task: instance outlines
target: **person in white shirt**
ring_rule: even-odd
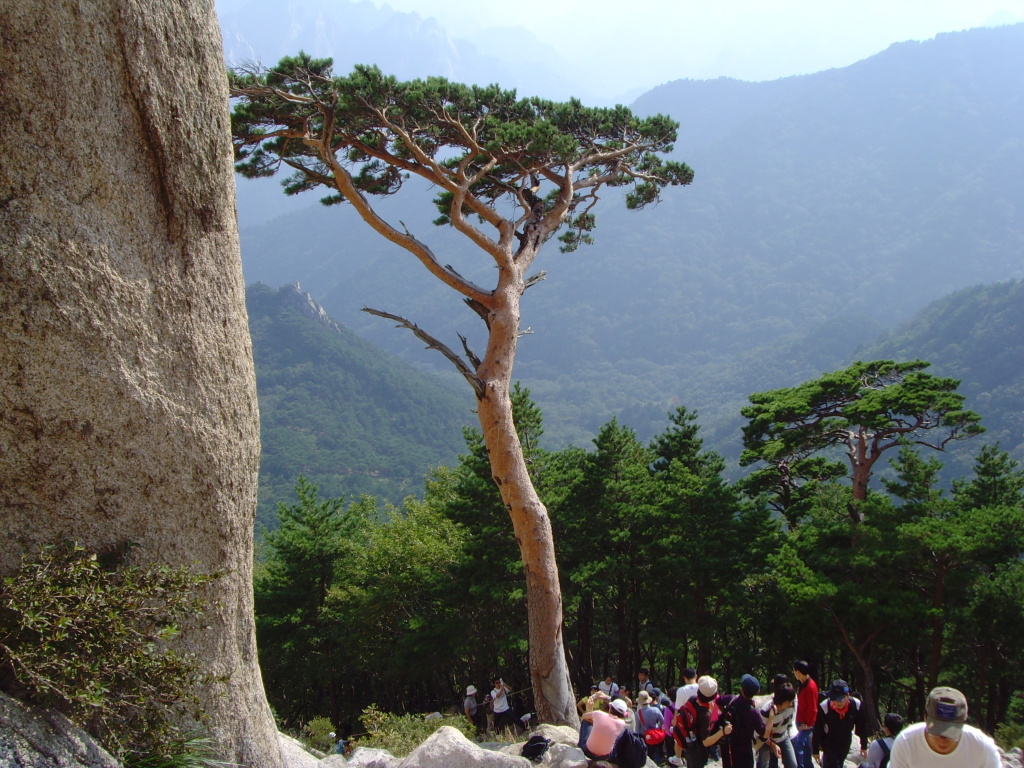
[[[967,701],[959,690],[947,687],[939,687],[930,692],[926,708],[926,720],[903,729],[893,743],[889,768],[1001,768],[1001,759],[993,739],[977,728],[966,724],[967,714]]]
[[[598,685],[599,689],[610,698],[614,698],[619,692],[619,687],[613,680],[612,675],[607,675]]]
[[[871,742],[867,754],[867,759],[860,764],[859,768],[886,768],[889,763],[889,758],[894,740],[904,726],[904,721],[899,714],[889,712],[884,717],[883,724],[886,735]]]
[[[495,720],[495,729],[499,731],[506,727],[515,731],[516,721],[515,714],[510,705],[507,696],[513,690],[497,676],[494,680],[494,688],[490,693],[492,701],[492,709]]]
[[[683,670],[682,675],[684,684],[677,689],[675,704],[676,711],[680,710],[690,698],[696,696],[698,692],[697,677],[696,669],[688,667]]]

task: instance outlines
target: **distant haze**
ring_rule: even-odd
[[[513,2],[463,0],[374,0],[374,4],[436,17],[453,35],[468,36],[482,28],[522,26],[570,59],[584,58],[594,66],[595,79],[610,79],[646,89],[659,83],[659,75],[702,79],[723,76],[756,81],[844,66],[876,53],[894,42],[929,39],[939,33],[1024,20],[1024,2],[1017,0],[718,0],[714,2],[687,0],[517,0]],[[630,82],[631,72],[642,82]]]
[[[1024,0],[715,0],[616,0],[391,0],[362,0],[360,4],[436,19],[451,37],[472,41],[482,53],[491,52],[501,58],[515,57],[517,45],[526,66],[567,63],[573,70],[566,73],[585,97],[603,96],[602,101],[626,101],[659,84],[682,78],[709,79],[725,76],[754,82],[842,67],[872,55],[899,41],[932,39],[938,33],[1024,21]],[[531,35],[565,61],[535,62],[538,48],[518,42]],[[249,0],[216,0],[219,13],[234,13],[257,5]],[[320,3],[292,1],[280,3],[281,11]],[[274,28],[282,20],[277,14],[265,16],[267,27]]]

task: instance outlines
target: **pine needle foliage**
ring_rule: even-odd
[[[229,73],[231,92],[236,98],[232,118],[238,172],[251,178],[275,175],[283,166],[295,172],[285,181],[285,193],[294,194],[321,186],[337,189],[338,176],[348,175],[361,195],[388,196],[398,192],[409,178],[416,175],[437,185],[438,225],[459,225],[463,216],[474,216],[498,228],[502,221],[496,210],[501,200],[511,204],[512,220],[525,227],[538,213],[556,210],[568,229],[559,237],[566,252],[588,242],[596,222],[592,210],[600,186],[625,187],[627,208],[639,209],[656,202],[663,186],[690,184],[694,173],[686,164],[659,157],[672,151],[679,123],[666,116],[637,117],[626,107],[592,108],[575,99],[563,102],[517,97],[515,90],[455,83],[439,76],[403,82],[373,66],[359,65],[348,76],[334,76],[331,59],[315,59],[300,51],[268,69],[236,68]],[[326,204],[340,203],[350,195],[332,193],[321,200]]]

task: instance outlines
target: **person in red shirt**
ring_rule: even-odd
[[[793,745],[796,755],[798,768],[813,768],[811,739],[817,716],[819,700],[819,693],[817,683],[810,677],[810,667],[807,661],[799,660],[794,663],[793,673],[799,685],[796,708],[796,720],[798,732],[793,741]]]

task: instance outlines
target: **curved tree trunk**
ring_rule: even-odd
[[[524,289],[523,277],[514,266],[502,267],[488,320],[489,334],[487,352],[476,372],[484,390],[477,403],[479,420],[488,452],[493,477],[512,520],[515,536],[521,552],[526,580],[531,680],[539,719],[546,723],[579,725],[563,643],[563,609],[550,519],[529,475],[517,431],[513,421],[510,388],[519,328],[519,301]]]
[[[4,5],[0,59],[0,329],[0,509],[6,535],[0,550],[0,574],[45,543],[73,539],[89,549],[104,550],[130,545],[132,561],[187,564],[203,572],[225,572],[213,585],[203,625],[185,628],[180,642],[227,682],[203,694],[224,758],[247,766],[280,766],[280,749],[256,660],[251,585],[252,537],[259,450],[257,403],[236,229],[226,78],[212,1],[93,0],[83,3],[22,0]]]
[[[594,597],[592,592],[585,592],[581,595],[579,608],[576,618],[576,625],[578,637],[578,655],[576,668],[579,681],[592,681],[596,679],[593,661],[593,647],[592,643],[594,612]]]

